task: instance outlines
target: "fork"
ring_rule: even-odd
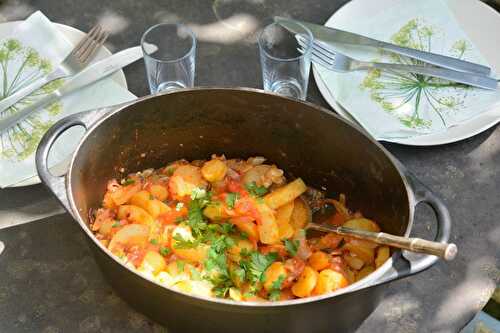
[[[27,85],[19,89],[12,94],[0,101],[0,114],[20,100],[46,84],[57,79],[68,77],[75,74],[84,68],[91,58],[108,37],[108,33],[101,28],[100,25],[95,25],[80,41],[73,49],[71,52],[55,70]]]
[[[435,77],[476,87],[492,90],[497,89],[497,80],[493,78],[481,75],[456,71],[437,67],[408,65],[387,63],[367,62],[354,59],[334,50],[328,45],[319,41],[313,40],[312,57],[312,61],[330,70],[341,72],[349,72],[370,69],[379,69],[393,71],[401,71]],[[295,35],[300,46],[299,51],[304,54],[306,47],[306,38],[301,35]]]

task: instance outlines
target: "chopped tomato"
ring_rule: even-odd
[[[147,251],[144,249],[134,246],[127,251],[127,257],[130,262],[132,262],[135,267],[139,267],[142,262],[145,255]]]
[[[178,210],[174,207],[169,211],[165,213],[158,216],[158,219],[161,223],[166,224],[171,224],[175,223],[178,219],[188,215],[188,209],[184,206]]]
[[[336,226],[340,226],[345,223],[345,219],[343,215],[337,212],[336,212],[328,222]]]
[[[273,244],[271,245],[266,245],[260,246],[260,252],[265,255],[271,253],[277,253],[280,258],[284,258],[287,257],[288,253],[284,245],[280,244]]]

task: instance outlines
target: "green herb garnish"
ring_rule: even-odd
[[[178,270],[178,271],[183,272],[185,267],[185,262],[181,260],[177,260],[176,263]]]
[[[235,204],[239,197],[239,195],[240,194],[231,192],[232,193],[227,193],[225,202],[227,206],[232,209],[234,208]]]
[[[169,248],[165,247],[161,247],[159,251],[162,256],[168,256],[166,255],[170,254],[171,250]]]
[[[179,234],[175,234],[173,237],[173,238],[176,242],[174,244],[174,248],[179,249],[188,249],[197,247],[199,245],[199,241],[197,240],[188,240],[183,237]]]
[[[118,222],[115,222],[112,226],[114,228],[119,227],[122,225]]]
[[[260,197],[265,195],[268,191],[266,187],[262,186],[257,186],[256,182],[246,183],[245,186],[246,190],[252,195],[256,197]]]
[[[285,245],[285,246],[288,252],[292,257],[296,256],[298,249],[298,248],[300,244],[299,240],[289,240],[287,239],[284,241]]]
[[[278,254],[274,252],[264,255],[255,251],[250,254],[250,261],[248,265],[248,269],[247,274],[251,283],[264,282],[265,277],[264,273],[269,266],[278,259]]]
[[[122,185],[127,186],[133,184],[135,184],[135,180],[133,179],[127,178],[129,179],[122,180]]]
[[[198,281],[201,280],[201,276],[200,272],[193,267],[190,267],[191,275],[192,280]]]
[[[151,238],[150,243],[154,245],[158,245],[158,240],[156,239],[152,239]]]

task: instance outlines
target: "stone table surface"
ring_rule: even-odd
[[[461,254],[451,263],[440,262],[426,272],[387,285],[385,298],[357,332],[457,332],[481,309],[500,281],[500,225],[497,220],[500,213],[500,127],[495,127],[475,137],[458,143],[432,148],[414,148],[391,144],[384,145],[426,184],[442,197],[449,208],[453,219],[452,241],[458,244]],[[0,332],[161,332],[163,328],[133,310],[116,295],[98,270],[79,228],[41,185],[25,188],[0,190],[0,228],[0,239],[6,247],[0,258]],[[42,10],[51,20],[86,30],[97,21],[112,32],[107,45],[114,51],[137,45],[142,33],[147,27],[160,22],[184,22],[191,25],[199,37],[197,61],[196,85],[261,87],[261,76],[255,34],[276,15],[297,17],[321,24],[346,1],[327,0],[197,0],[142,0],[87,1],[63,0],[0,0],[0,22],[23,19],[35,10]],[[138,96],[147,95],[148,91],[143,62],[138,62],[124,69],[130,90]],[[434,216],[427,206],[417,208],[414,236],[431,237],[435,227]],[[308,101],[328,107],[311,78]]]

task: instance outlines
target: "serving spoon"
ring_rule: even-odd
[[[316,230],[322,232],[332,232],[340,235],[347,236],[363,240],[367,240],[381,245],[385,245],[410,251],[420,253],[434,255],[449,261],[453,260],[456,257],[458,250],[456,245],[452,243],[443,243],[426,240],[419,238],[414,238],[398,236],[381,232],[374,232],[356,229],[340,226],[327,225],[311,222],[307,224],[306,229]]]

